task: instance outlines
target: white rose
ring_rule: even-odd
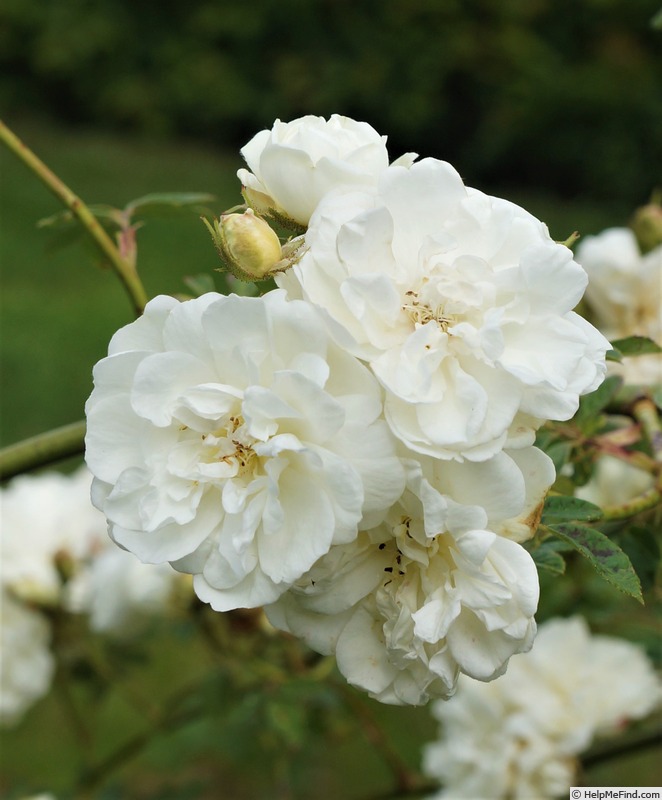
[[[611,340],[637,335],[647,336],[660,344],[662,339],[662,245],[642,256],[634,234],[629,228],[610,228],[595,236],[590,236],[580,240],[577,250],[577,260],[588,273],[589,279],[586,295],[597,326]],[[627,383],[651,385],[662,382],[662,353],[625,359],[623,366],[613,368],[615,372],[622,372]]]
[[[0,583],[14,594],[35,602],[56,603],[61,600],[62,581],[56,563],[57,558],[65,558],[73,570],[78,567],[108,542],[106,520],[90,503],[90,488],[92,477],[84,466],[71,475],[49,472],[33,476],[28,475],[17,478],[0,492],[2,531],[0,539]]]
[[[73,580],[68,588],[68,608],[73,611],[89,614],[89,626],[94,631],[124,637],[140,631],[143,625],[150,617],[164,614],[178,582],[185,578],[166,564],[143,564],[130,553],[117,547],[108,538],[108,546],[94,557],[88,565]]]
[[[466,690],[467,685],[472,686],[470,679],[460,679],[457,696],[433,705],[433,712],[443,723],[439,740],[425,746],[422,763],[424,773],[441,781],[445,788],[431,796],[427,800],[450,800],[486,798],[493,800],[550,800],[564,794],[572,784],[576,771],[576,760],[553,742],[531,729],[527,722],[525,714],[515,709],[509,715],[497,692],[489,691],[501,682],[501,678],[487,685],[490,690],[475,693]]]
[[[352,353],[368,362],[386,390],[386,416],[395,434],[413,450],[443,458],[487,459],[505,446],[530,444],[540,419],[568,420],[577,409],[579,395],[594,390],[604,378],[607,340],[573,311],[586,286],[586,275],[567,248],[552,241],[545,225],[516,205],[465,187],[455,169],[443,162],[428,158],[406,169],[395,165],[381,173],[377,190],[329,193],[319,204],[306,235],[307,251],[296,266],[277,279],[294,297],[300,294],[323,309],[336,339]]]
[[[45,618],[40,613],[30,609],[3,590],[0,594],[0,724],[7,725],[16,723],[28,708],[49,690],[55,667],[54,660],[49,650],[50,638],[50,628]]]
[[[22,797],[20,800],[57,800],[56,796],[50,793],[41,793],[41,794]]]
[[[614,456],[602,455],[596,462],[595,469],[588,483],[576,489],[574,493],[578,497],[601,507],[620,505],[629,501],[642,494],[654,486],[655,479],[652,474],[636,467]]]
[[[380,172],[389,165],[385,137],[379,135],[369,124],[333,114],[328,121],[321,117],[307,116],[286,123],[276,120],[272,129],[259,132],[240,150],[250,170],[240,169],[237,174],[242,183],[247,200],[258,212],[293,221],[304,228],[322,197],[336,187],[357,187],[374,184]],[[412,163],[413,154],[401,158],[398,163]]]
[[[507,673],[491,683],[481,683],[462,676],[456,695],[448,701],[434,704],[432,712],[442,724],[439,741],[426,746],[423,758],[424,771],[442,782],[445,788],[434,798],[473,798],[477,797],[550,799],[565,794],[576,778],[577,757],[590,746],[595,736],[615,733],[629,720],[644,717],[658,706],[662,697],[662,686],[650,663],[640,648],[626,641],[604,636],[591,636],[585,620],[576,618],[551,620],[541,626],[531,652],[511,659]]]
[[[387,426],[383,420],[380,388],[367,369],[331,341],[314,308],[301,301],[287,302],[283,293],[277,290],[258,299],[211,294],[183,303],[161,296],[149,303],[143,317],[119,331],[110,342],[109,355],[94,368],[95,388],[88,402],[87,462],[95,477],[92,500],[107,514],[113,539],[148,563],[171,562],[177,569],[194,574],[194,588],[199,597],[218,610],[258,606],[274,600],[335,544],[353,541],[360,525],[375,525],[402,490],[403,476]]]
[[[512,699],[526,685],[533,695],[542,697],[539,704],[532,704],[529,715],[546,735],[570,741],[576,749],[586,748],[594,735],[613,732],[617,724],[644,717],[659,705],[662,698],[662,685],[645,653],[639,646],[615,637],[592,635],[585,620],[580,617],[552,620],[542,626],[533,649],[525,658],[514,659],[506,679],[500,689]],[[557,680],[562,669],[563,682]]]
[[[50,793],[41,793],[41,794],[22,797],[20,800],[57,800],[56,796]]]
[[[486,681],[502,673],[511,655],[528,649],[533,641],[538,593],[538,575],[529,554],[518,544],[486,528],[501,529],[508,535],[513,529],[507,518],[514,517],[516,534],[522,537],[523,518],[531,515],[531,503],[542,501],[541,476],[547,474],[546,490],[554,477],[553,467],[544,454],[535,450],[517,463],[507,452],[481,464],[444,462],[429,458],[407,461],[408,475],[407,490],[380,527],[361,534],[352,545],[332,548],[298,583],[265,611],[274,625],[305,639],[311,647],[326,654],[335,652],[341,672],[352,683],[384,703],[415,705],[452,694],[460,671]],[[537,487],[535,491],[526,489],[530,482]]]

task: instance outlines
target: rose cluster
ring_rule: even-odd
[[[513,660],[506,674],[488,685],[463,677],[459,682],[457,694],[448,702],[435,704],[431,711],[441,723],[439,740],[426,746],[423,762],[425,772],[443,783],[444,789],[434,796],[434,800],[489,798],[519,800],[556,798],[566,794],[577,778],[577,757],[591,745],[595,738],[618,734],[633,720],[642,719],[659,706],[662,699],[662,685],[644,651],[629,642],[613,637],[592,635],[583,617],[550,620],[541,626],[532,651]]]
[[[544,497],[555,476],[551,459],[533,446],[535,431],[545,420],[566,420],[576,412],[579,396],[595,389],[604,378],[607,340],[574,311],[588,280],[568,249],[552,240],[544,224],[516,205],[468,187],[449,163],[408,154],[389,164],[385,139],[368,125],[334,115],[328,120],[308,116],[258,133],[242,150],[248,169],[239,170],[248,211],[227,215],[209,226],[219,250],[239,276],[275,276],[278,287],[257,298],[211,293],[183,302],[162,295],[149,302],[142,317],[116,333],[94,372],[95,387],[87,405],[87,463],[93,474],[92,502],[107,516],[111,538],[145,562],[169,564],[192,575],[196,594],[218,611],[263,606],[272,625],[302,638],[321,654],[334,654],[345,678],[383,702],[414,705],[452,694],[460,672],[485,681],[504,673],[510,656],[532,647],[539,587],[535,565],[522,544],[535,530]],[[271,223],[290,227],[298,236],[276,251]]]

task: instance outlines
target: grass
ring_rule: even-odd
[[[99,266],[96,252],[81,241],[61,248],[53,231],[36,228],[38,220],[60,211],[57,200],[16,158],[1,148],[3,230],[0,243],[2,278],[2,440],[4,444],[82,418],[85,400],[91,389],[91,366],[104,355],[113,331],[132,320],[130,305],[114,273]],[[241,158],[184,144],[157,145],[94,133],[45,128],[29,121],[13,126],[22,139],[87,203],[106,203],[122,207],[130,200],[151,192],[180,191],[210,192],[219,198],[219,209],[241,200],[235,174]],[[186,292],[183,276],[203,272],[212,273],[219,263],[206,231],[195,213],[185,213],[151,220],[138,231],[139,271],[149,294]]]

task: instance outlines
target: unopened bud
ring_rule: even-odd
[[[642,254],[646,254],[657,247],[662,244],[662,206],[656,202],[652,202],[639,208],[634,214],[631,220],[630,225],[637,239]]]
[[[280,241],[275,231],[249,208],[243,213],[235,213],[225,214],[211,224],[207,220],[203,220],[210,231],[215,245],[228,270],[239,279],[246,281],[264,280],[277,270],[282,257],[282,253]]]

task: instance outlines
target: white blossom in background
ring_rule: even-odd
[[[379,175],[389,164],[385,136],[381,136],[368,124],[335,114],[327,120],[322,117],[307,116],[288,122],[276,121],[271,130],[264,130],[255,135],[241,151],[249,169],[240,169],[237,174],[242,183],[244,195],[249,203],[257,212],[305,227],[316,207],[324,195],[340,186],[349,188],[374,185]],[[413,153],[399,158],[397,163],[411,164],[415,157]]]
[[[91,474],[83,467],[71,475],[49,472],[18,477],[0,491],[0,517],[2,529],[0,539],[0,584],[15,595],[40,603],[59,603],[62,599],[62,581],[56,562],[58,558],[74,565],[80,564],[107,545],[108,539],[104,517],[90,503]]]
[[[210,294],[182,303],[162,295],[149,303],[142,317],[114,334],[107,357],[94,367],[95,388],[87,404],[86,460],[94,476],[93,500],[108,518],[114,540],[147,563],[171,562],[177,569],[194,574],[195,593],[218,610],[257,606],[273,601],[334,545],[355,540],[359,526],[375,526],[402,492],[404,476],[388,427],[382,418],[382,392],[368,369],[333,343],[315,309],[300,301],[289,302],[280,290],[256,299]]]
[[[572,310],[582,297],[588,279],[567,248],[552,241],[545,225],[517,205],[466,187],[451,165],[431,158],[407,167],[392,166],[382,172],[376,188],[352,191],[345,186],[324,196],[312,217],[306,237],[306,251],[299,262],[276,281],[294,297],[302,296],[323,309],[337,341],[356,356],[367,361],[386,390],[385,413],[395,435],[414,451],[440,457],[485,460],[505,447],[528,445],[542,420],[568,420],[577,409],[579,396],[595,389],[603,381],[608,340]]]
[[[94,631],[124,635],[133,632],[146,617],[166,612],[170,598],[183,577],[166,565],[143,565],[129,554],[118,549],[108,536],[106,518],[91,503],[90,494],[92,474],[83,466],[70,475],[48,472],[16,478],[0,492],[2,535],[0,539],[0,585],[15,597],[35,604],[58,605],[68,612],[88,614],[90,626]]]
[[[425,457],[407,461],[407,490],[379,527],[361,534],[355,543],[333,548],[295,586],[265,611],[273,625],[305,639],[311,647],[325,654],[335,653],[340,671],[348,681],[384,703],[419,705],[431,698],[451,696],[460,672],[488,681],[503,672],[511,655],[527,650],[533,642],[539,588],[536,568],[527,551],[517,542],[533,534],[538,522],[539,508],[555,476],[552,462],[540,451],[531,447],[510,453],[502,452],[487,462],[458,464]]]
[[[57,800],[56,796],[50,793],[39,793],[41,794],[26,796],[19,799],[21,800]]]
[[[434,799],[477,798],[528,800],[533,797],[542,800],[563,795],[574,782],[578,756],[592,744],[594,737],[613,734],[622,730],[630,721],[643,718],[659,706],[662,699],[662,684],[642,649],[632,643],[612,637],[592,636],[583,618],[551,620],[541,626],[531,652],[512,659],[505,675],[490,683],[480,683],[464,677],[460,679],[457,694],[448,702],[434,704],[432,711],[441,723],[440,740],[426,746],[423,758],[424,771],[444,785]]]
[[[0,725],[15,725],[30,706],[48,692],[53,677],[55,666],[50,650],[50,626],[41,613],[28,607],[4,589],[0,593]]]
[[[124,638],[138,633],[149,619],[163,615],[170,607],[178,585],[185,579],[167,564],[143,564],[130,553],[117,547],[107,538],[107,546],[100,552],[71,580],[67,595],[67,609],[73,612],[86,613],[89,618],[89,626],[92,631]]]
[[[634,233],[628,228],[610,228],[597,235],[584,237],[578,244],[576,258],[588,273],[589,279],[586,295],[595,323],[610,341],[635,335],[648,336],[658,343],[662,342],[662,245],[642,256]],[[612,368],[617,372],[622,371],[627,383],[648,385],[662,383],[662,353],[625,359],[621,366]]]
[[[583,486],[576,488],[574,494],[578,497],[601,507],[620,505],[629,501],[654,487],[655,477],[650,473],[634,466],[621,459],[607,455],[602,455],[597,461],[592,475],[589,481]]]

